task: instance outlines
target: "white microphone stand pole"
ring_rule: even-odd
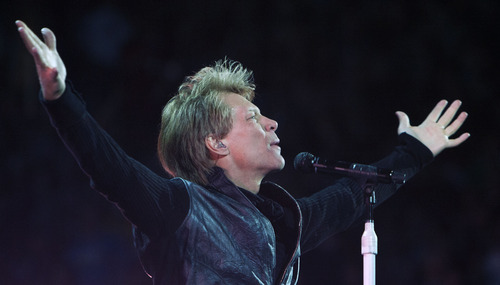
[[[367,185],[365,188],[366,198],[366,202],[368,210],[368,219],[366,220],[365,227],[361,240],[361,253],[363,256],[363,285],[376,285],[376,255],[378,252],[378,243],[377,236],[374,229],[373,210],[375,203],[375,193],[372,186]]]

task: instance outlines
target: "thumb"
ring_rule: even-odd
[[[56,39],[54,34],[51,30],[47,28],[43,28],[41,31],[44,39],[44,41],[48,48],[55,51],[56,49]]]
[[[409,130],[410,126],[410,122],[409,118],[407,114],[401,111],[397,111],[396,113],[396,117],[397,115],[399,121],[398,130],[398,134],[400,134]]]

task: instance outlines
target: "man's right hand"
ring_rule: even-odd
[[[66,75],[66,69],[64,64],[56,49],[56,39],[54,34],[49,28],[44,28],[41,30],[44,41],[42,41],[24,22],[17,20],[16,24],[21,37],[28,51],[30,52],[34,59],[44,99],[49,100],[56,100],[62,95],[66,87],[65,83]]]

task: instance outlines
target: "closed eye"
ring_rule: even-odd
[[[255,108],[251,108],[248,113],[249,118],[248,116],[247,120],[251,120],[253,119],[257,121],[260,116],[260,114],[259,110]]]
[[[254,114],[247,118],[247,120],[252,120],[253,119],[257,120],[257,116],[258,116],[255,112]]]

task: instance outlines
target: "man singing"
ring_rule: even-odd
[[[276,133],[278,123],[262,114],[257,106],[252,103],[255,86],[250,72],[238,63],[226,60],[220,61],[188,77],[164,108],[158,143],[158,154],[164,168],[172,177],[166,178],[159,176],[126,154],[117,144],[94,120],[86,110],[82,98],[66,80],[66,69],[56,49],[55,35],[47,28],[42,29],[43,42],[22,22],[17,20],[18,29],[25,46],[34,58],[41,86],[41,101],[59,135],[89,178],[91,186],[120,208],[124,216],[133,225],[134,241],[145,270],[155,284],[297,284],[301,254],[314,248],[331,236],[346,229],[362,217],[365,209],[363,189],[356,179],[344,178],[307,198],[295,199],[279,186],[262,180],[269,172],[282,170],[285,162],[281,154],[280,141]],[[410,178],[444,149],[459,145],[469,137],[468,132],[450,140],[468,116],[464,111],[454,118],[462,102],[456,100],[446,110],[447,102],[442,99],[419,126],[411,126],[407,114],[397,111],[399,122],[399,144],[392,153],[373,165],[396,170]],[[378,205],[395,193],[398,187],[394,184],[380,184],[375,187]]]

